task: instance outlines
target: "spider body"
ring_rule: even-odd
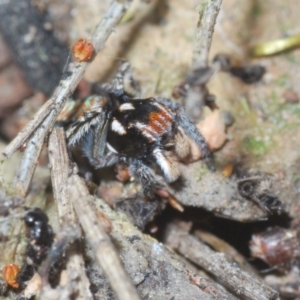
[[[119,107],[112,115],[111,120],[111,124],[108,131],[107,142],[117,151],[115,152],[127,157],[135,157],[138,159],[150,160],[155,148],[164,148],[169,141],[174,138],[173,129],[174,123],[172,111],[162,104],[158,103],[153,97],[148,99],[134,100],[129,100],[121,105]]]
[[[69,148],[79,144],[90,163],[96,169],[122,162],[128,165],[130,171],[135,180],[141,184],[143,195],[152,197],[155,190],[161,189],[163,185],[156,181],[152,168],[153,164],[158,166],[167,182],[175,182],[180,175],[179,166],[179,160],[187,156],[189,152],[189,144],[186,137],[192,138],[201,149],[203,156],[211,169],[213,169],[210,153],[203,137],[193,123],[187,117],[182,107],[178,104],[164,98],[135,99],[124,90],[124,80],[130,71],[128,63],[123,63],[111,85],[105,84],[99,86],[99,95],[88,97],[93,99],[86,102],[80,108],[81,113],[77,114],[76,121],[68,127],[66,134]]]

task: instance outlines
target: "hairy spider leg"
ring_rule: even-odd
[[[122,96],[125,94],[124,85],[124,80],[125,74],[131,71],[130,65],[129,62],[125,61],[121,63],[115,76],[112,81],[112,85],[114,92],[115,96],[120,97],[118,96]]]
[[[181,105],[170,100],[165,98],[157,98],[157,102],[158,101],[162,103],[176,113],[176,119],[178,123],[179,126],[183,129],[184,133],[192,139],[199,147],[200,148],[205,161],[208,167],[211,171],[215,171],[215,167],[214,163],[212,159],[211,153],[204,138],[195,125],[188,117],[185,112],[182,106]]]
[[[127,61],[123,61],[119,67],[117,72],[115,76],[112,81],[113,93],[116,97],[117,97],[122,101],[126,101],[128,95],[129,97],[136,96],[140,92],[140,88],[138,83],[133,76],[133,73],[129,62]]]
[[[130,158],[126,161],[127,163],[130,171],[132,175],[135,179],[141,186],[142,190],[142,194],[150,198],[154,198],[154,190],[158,190],[163,188],[163,185],[156,180],[153,172],[151,168],[145,164],[140,160],[134,158]]]
[[[66,135],[69,147],[73,147],[80,143],[84,154],[88,159],[92,166],[97,169],[98,168],[115,164],[118,160],[118,156],[111,151],[108,152],[108,154],[104,155],[106,146],[106,142],[108,129],[108,125],[110,120],[110,114],[106,102],[101,102],[97,107],[90,111],[85,112],[76,122],[69,126],[66,132]]]

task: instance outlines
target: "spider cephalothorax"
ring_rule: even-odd
[[[122,162],[127,164],[132,175],[142,186],[143,194],[151,197],[156,189],[162,188],[162,184],[156,181],[151,166],[157,164],[167,182],[174,182],[180,175],[178,161],[189,154],[189,143],[186,137],[191,138],[201,149],[203,156],[211,169],[213,168],[210,153],[203,137],[193,123],[187,117],[182,107],[178,104],[164,98],[134,99],[124,89],[124,80],[130,71],[129,64],[125,62],[121,66],[112,84],[105,84],[98,87],[100,95],[87,98],[89,105],[82,105],[81,111],[76,120],[67,130],[66,134],[69,147],[80,144],[86,157],[94,168],[100,168]]]

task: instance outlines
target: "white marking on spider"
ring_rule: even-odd
[[[149,126],[146,125],[139,122],[135,122],[137,123],[131,124],[140,130],[143,136],[150,140],[150,142],[154,142],[156,140],[156,136],[157,134],[155,130]]]
[[[166,152],[163,153],[160,148],[156,148],[153,152],[154,158],[155,156],[156,161],[168,182],[174,182],[179,176],[179,167],[178,162],[175,157],[171,154]]]
[[[170,126],[167,126],[170,124],[163,122],[159,122],[161,121],[158,120],[154,121],[154,125],[155,123],[159,128],[160,126],[161,130],[160,134],[162,134],[168,132],[168,129],[170,129]]]
[[[164,105],[158,102],[153,102],[152,104],[157,107],[162,111],[168,115],[170,119],[171,117],[172,119],[172,113],[170,109]]]
[[[151,127],[151,126],[143,124],[143,123],[140,122],[136,122],[133,124],[131,124],[139,129],[139,130],[144,131],[144,130],[148,132],[154,136],[158,133]]]
[[[135,108],[132,103],[126,103],[122,104],[119,108],[119,111],[122,112],[128,110],[135,110]]]
[[[108,143],[106,144],[108,149],[112,152],[114,153],[118,153],[117,150]]]
[[[121,135],[125,135],[127,133],[126,130],[122,124],[117,120],[113,120],[111,125],[111,129],[115,132]]]
[[[164,127],[168,127],[168,129],[170,129],[172,125],[172,123],[168,120],[161,114],[158,114],[157,118],[161,119],[160,120],[164,125]]]

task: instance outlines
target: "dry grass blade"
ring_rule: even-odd
[[[96,260],[103,270],[106,275],[117,298],[121,300],[138,300],[140,298],[124,269],[118,254],[104,228],[91,205],[93,199],[89,194],[83,180],[77,175],[71,175],[68,181],[68,192],[71,198],[80,222],[91,245]]]

